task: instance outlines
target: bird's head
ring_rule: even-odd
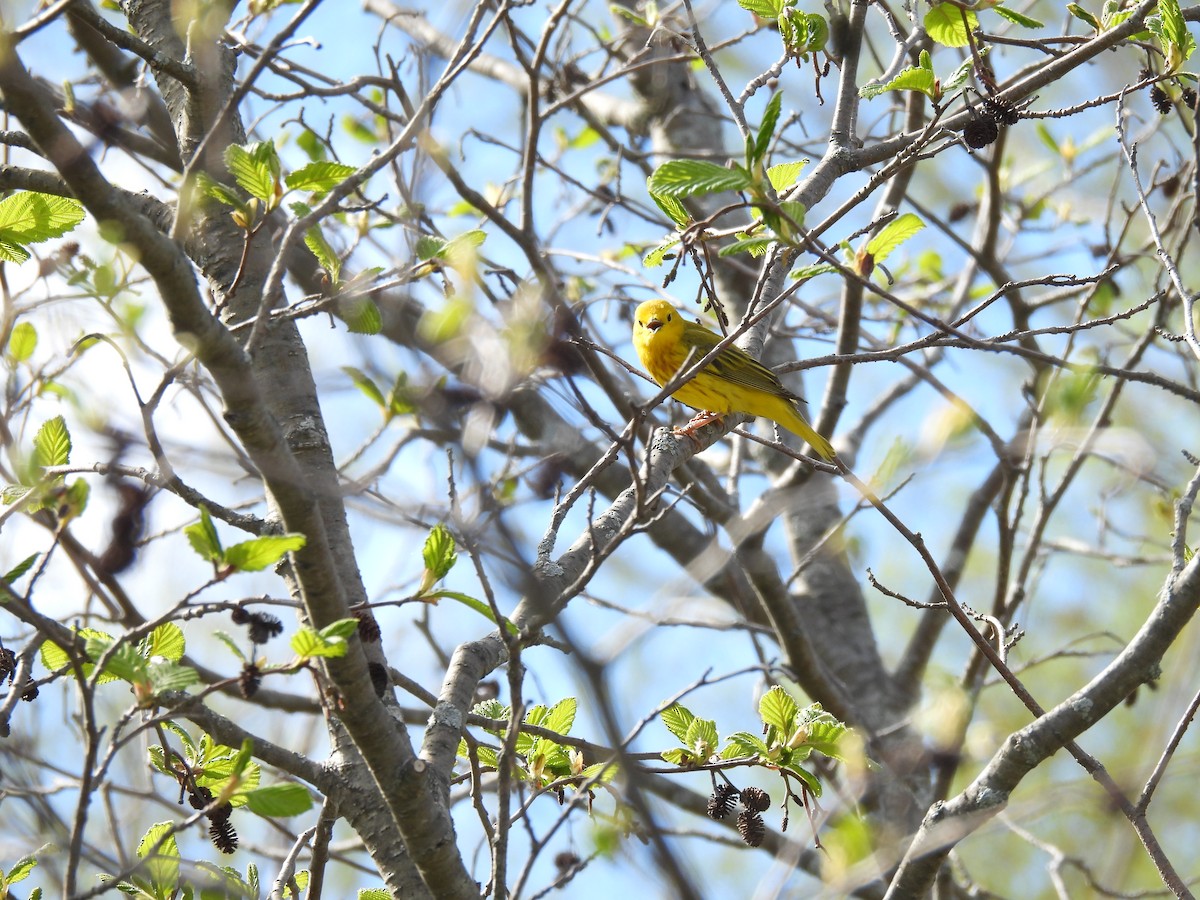
[[[647,338],[658,333],[671,334],[681,330],[683,325],[683,320],[679,312],[669,301],[661,299],[645,301],[637,309],[635,313],[635,331],[644,331]]]

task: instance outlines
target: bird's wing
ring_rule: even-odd
[[[782,396],[793,401],[803,403],[804,399],[787,390],[781,383],[775,373],[735,345],[729,345],[721,350],[708,368],[714,374],[738,386]],[[697,348],[696,359],[706,355],[721,340],[719,336],[696,324],[695,330],[703,334],[695,334],[689,326],[688,337]]]

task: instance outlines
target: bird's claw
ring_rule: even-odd
[[[708,411],[701,411],[682,427],[677,427],[672,430],[675,435],[687,437],[697,444],[701,443],[694,433],[699,429],[710,424],[719,423],[723,419],[725,414]]]

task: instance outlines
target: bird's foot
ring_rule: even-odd
[[[724,414],[710,411],[701,411],[694,416],[691,420],[682,427],[678,427],[673,429],[674,434],[687,437],[698,442],[695,433],[698,429],[713,423],[718,423],[724,418]]]

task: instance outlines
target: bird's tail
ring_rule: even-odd
[[[834,448],[828,440],[817,432],[803,417],[792,403],[787,407],[791,415],[779,422],[787,429],[808,443],[815,453],[827,461],[832,461],[835,456]]]

